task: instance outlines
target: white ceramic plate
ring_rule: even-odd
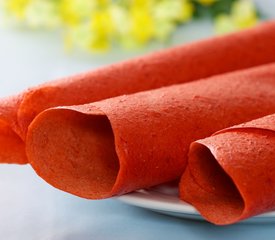
[[[177,217],[190,219],[203,220],[202,216],[200,215],[194,207],[187,203],[182,201],[178,197],[178,193],[177,188],[175,184],[166,184],[162,185],[146,190],[141,190],[121,196],[117,198],[121,201],[128,204],[157,212],[168,215]],[[262,222],[271,222],[271,221],[275,222],[275,211],[267,213],[248,219],[242,222],[253,222],[257,223]]]

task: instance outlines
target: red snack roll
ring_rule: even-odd
[[[218,76],[207,79],[119,97],[84,105],[67,107],[60,107],[49,109],[39,114],[30,125],[26,143],[26,150],[30,163],[37,173],[50,184],[60,189],[82,197],[94,199],[105,198],[126,193],[138,189],[148,187],[172,180],[180,177],[186,165],[187,155],[190,143],[197,139],[208,136],[218,130],[226,127],[271,113],[275,111],[275,64]]]
[[[275,114],[274,114],[217,132],[211,137],[194,142],[190,148],[188,166],[181,180],[180,187],[180,198],[194,205],[205,218],[212,223],[222,225],[231,224],[255,215],[270,211],[275,209]]]
[[[275,22],[269,22],[249,30],[221,37],[213,38],[181,46],[145,56],[78,75],[47,83],[30,89],[17,96],[0,100],[0,162],[13,163],[27,163],[28,161],[25,155],[24,147],[27,130],[29,125],[35,116],[47,108],[64,105],[64,106],[88,103],[124,94],[127,94],[157,88],[178,83],[184,83],[214,75],[255,66],[275,61]]]

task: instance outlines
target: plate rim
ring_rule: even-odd
[[[124,203],[134,206],[154,211],[168,215],[172,215],[177,216],[175,215],[181,214],[185,218],[189,218],[196,219],[205,220],[197,210],[191,205],[181,200],[176,196],[171,194],[163,193],[153,190],[147,189],[138,190],[124,195],[115,197],[118,200]],[[275,210],[270,212],[264,213],[250,218],[243,221],[249,221],[253,222],[254,221],[275,220]]]

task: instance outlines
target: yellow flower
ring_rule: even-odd
[[[91,14],[91,13],[96,7],[96,2],[91,0],[60,0],[59,7],[60,14],[65,24],[70,26],[74,26],[81,23],[83,21],[89,21]]]
[[[111,45],[114,29],[114,25],[112,19],[111,13],[109,9],[109,1],[107,0],[62,0],[60,8],[63,18],[64,24],[68,25],[65,38],[66,48],[69,49],[74,46],[80,47],[80,48],[93,51],[105,51],[109,49]]]
[[[12,13],[12,15],[18,19],[24,19],[25,15],[25,9],[30,1],[31,0],[5,0],[4,3],[4,7],[8,12]]]
[[[5,12],[18,22],[22,22],[29,27],[59,28],[63,28],[65,33],[65,42],[67,49],[75,46],[93,51],[104,51],[110,48],[113,44],[113,42],[121,44],[124,48],[135,48],[144,45],[153,40],[166,41],[179,24],[189,21],[193,16],[195,6],[194,1],[207,6],[212,4],[220,0],[1,0],[4,4]],[[237,0],[233,5],[230,15],[220,15],[215,20],[215,27],[217,32],[222,33],[244,28],[254,25],[257,21],[257,16],[255,7],[252,0]]]
[[[216,33],[221,34],[232,32],[237,30],[237,28],[231,16],[224,14],[220,14],[222,15],[217,16],[215,20],[215,29]]]
[[[112,19],[114,28],[115,29],[114,34],[114,40],[115,40],[121,44],[124,48],[129,49],[136,48],[138,44],[136,42],[134,38],[130,34],[132,24],[130,20],[130,14],[128,10],[124,7],[120,5],[112,5],[110,10],[111,12]]]
[[[106,7],[111,4],[111,0],[95,0],[94,3],[95,1],[95,5],[97,5],[99,7]]]
[[[170,21],[157,21],[159,22],[155,22],[155,28],[154,35],[155,39],[159,40],[163,42],[168,39],[169,36],[174,32],[176,28],[176,24]]]
[[[208,6],[213,4],[215,2],[219,0],[197,0],[200,4]]]
[[[152,9],[153,13],[154,23],[154,38],[159,39],[157,40],[165,41],[172,33],[176,28],[176,26],[180,21],[181,23],[186,22],[192,18],[194,10],[193,4],[188,0],[176,0],[172,1],[168,0],[163,0],[156,3],[154,8]]]
[[[232,7],[231,13],[228,15],[223,14],[216,17],[215,22],[215,31],[219,34],[221,34],[250,27],[255,25],[258,21],[256,10],[254,3],[250,0],[239,0],[234,3]]]
[[[112,21],[111,15],[109,10],[107,9],[105,10],[97,10],[92,13],[91,18],[90,28],[91,36],[90,49],[94,50],[98,50],[102,51],[106,50],[110,48],[111,44],[112,35],[114,31],[114,27]]]
[[[25,14],[26,24],[31,27],[36,28],[40,27],[45,28],[55,28],[61,25],[61,19],[58,12],[58,2],[56,1],[42,0],[34,0],[29,2],[25,9]]]
[[[250,0],[239,0],[233,4],[232,11],[232,16],[233,20],[238,27],[240,29],[241,29],[253,26],[257,23],[258,20],[257,15],[256,9],[254,3]]]
[[[117,34],[119,36],[126,34],[128,34],[130,28],[130,24],[129,17],[130,19],[129,12],[124,7],[117,5],[112,5],[110,8],[110,12],[113,24]]]
[[[182,4],[180,18],[179,20],[182,22],[185,22],[191,19],[193,15],[194,11],[194,7],[192,3],[188,0],[181,0]]]
[[[130,24],[129,35],[136,41],[137,45],[141,45],[147,42],[153,37],[154,31],[154,24],[153,19],[151,15],[150,8],[148,8],[148,2],[147,4],[145,0],[134,0],[130,10],[130,20],[129,18]]]
[[[188,0],[172,0],[174,1],[168,0],[164,0],[158,2],[153,9],[153,14],[156,19],[162,21],[174,21],[185,22],[192,18],[194,10],[193,4]]]

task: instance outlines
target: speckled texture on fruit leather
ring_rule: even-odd
[[[191,145],[189,156],[189,163],[187,169],[182,178],[180,185],[180,194],[182,199],[189,202],[195,206],[206,219],[216,224],[231,224],[246,218],[275,209],[275,194],[274,190],[275,186],[275,114],[273,114],[253,121],[235,126],[218,132],[208,138],[197,141]],[[216,167],[207,173],[208,165],[213,164],[212,160],[217,162]],[[210,155],[204,158],[199,155],[203,152],[208,150]],[[219,180],[216,176],[220,176]]]
[[[189,145],[194,140],[208,136],[218,130],[239,123],[275,112],[275,63],[248,70],[245,70],[194,82],[119,97],[85,105],[66,107],[60,107],[47,110],[38,115],[30,126],[27,138],[27,154],[31,164],[39,175],[49,183],[58,188],[76,195],[87,198],[103,198],[132,191],[138,189],[148,187],[178,178],[182,173],[186,164]]]

